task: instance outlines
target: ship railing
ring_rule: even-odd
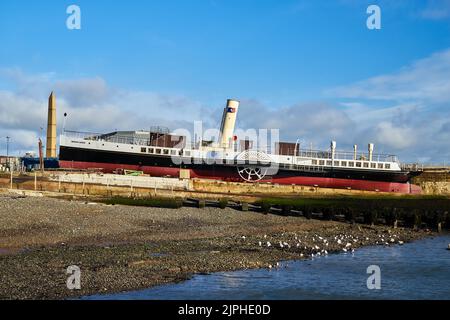
[[[73,131],[65,130],[62,135],[69,138],[79,139],[88,140],[94,140],[99,139],[97,138],[103,134],[90,132]]]
[[[94,141],[103,141],[124,144],[140,144],[144,145],[150,139],[135,138],[137,137],[122,136],[112,133],[108,134],[104,134],[88,132],[70,131],[64,131],[64,136],[71,138],[87,140]]]
[[[66,130],[63,135],[67,137],[72,138],[87,140],[96,141],[102,141],[120,144],[128,144],[144,146],[166,147],[169,148],[169,146],[161,145],[153,141],[149,138],[144,138],[133,136],[126,136],[117,134],[113,132],[113,133],[104,134],[88,132],[70,131]],[[182,148],[183,146],[178,147]]]
[[[402,163],[400,166],[403,171],[422,171],[424,170],[424,166],[423,164],[413,163]]]
[[[302,158],[306,158],[327,159],[332,160],[332,151],[314,150],[299,150],[297,153],[297,157]],[[334,155],[334,160],[344,160],[369,161],[369,154],[362,152],[356,154],[356,160],[354,152],[340,151],[336,151]],[[394,155],[384,154],[372,154],[372,162],[398,162],[398,158]]]
[[[287,154],[280,153],[276,148],[269,146],[264,146],[260,147],[256,147],[250,148],[250,150],[256,150],[264,152],[270,155],[275,155],[295,157],[298,159],[306,158],[309,159],[321,159],[330,160],[332,159],[332,155],[331,151],[321,150],[299,150],[291,152]],[[353,152],[340,151],[336,151],[334,157],[335,160],[348,160],[365,161],[369,161],[369,153],[360,152],[356,154],[356,160]],[[396,155],[384,154],[372,154],[372,162],[398,162],[398,159]],[[239,147],[236,147],[236,150],[243,150]]]

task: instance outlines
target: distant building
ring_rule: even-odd
[[[17,169],[21,168],[21,158],[17,157],[9,156],[0,156],[0,172],[2,172],[9,171],[11,167],[14,170],[19,170]]]

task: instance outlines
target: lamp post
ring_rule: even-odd
[[[9,145],[10,137],[8,136],[6,136],[6,158],[7,168],[10,169],[9,153]]]
[[[65,132],[65,128],[66,124],[67,113],[64,113],[63,124],[63,134]]]

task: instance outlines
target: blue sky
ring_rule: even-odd
[[[449,134],[450,122],[445,121],[450,109],[446,72],[450,63],[450,0],[358,1],[354,0],[318,1],[205,0],[191,1],[10,1],[0,1],[0,105],[0,136],[12,135],[16,152],[33,149],[40,126],[45,125],[45,99],[50,90],[55,90],[62,110],[70,111],[69,123],[74,129],[103,130],[142,128],[157,122],[169,125],[173,129],[196,120],[203,120],[214,126],[221,118],[216,114],[227,98],[234,97],[243,101],[238,123],[243,127],[278,126],[284,139],[304,139],[324,148],[332,137],[343,147],[375,141],[383,151],[397,153],[409,161],[448,161],[450,154]],[[371,4],[379,4],[382,14],[382,30],[369,30],[366,26],[366,8]],[[66,25],[66,7],[76,3],[81,9],[81,30],[67,30]],[[422,120],[429,126],[414,134],[415,128],[422,127]],[[0,153],[4,153],[5,143],[3,137],[0,141]],[[16,116],[6,111],[15,103]],[[19,111],[28,115],[21,117]],[[442,90],[429,90],[438,87]]]

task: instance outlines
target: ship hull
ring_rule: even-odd
[[[199,178],[238,182],[243,182],[237,171],[236,166],[199,164],[191,164],[175,165],[170,157],[132,154],[61,146],[60,151],[60,167],[70,169],[94,169],[107,173],[111,173],[119,169],[138,170],[153,176],[179,177],[180,169],[189,169],[191,178]],[[259,182],[300,185],[314,187],[360,190],[400,193],[408,194],[413,193],[420,193],[420,188],[409,183],[410,174],[406,172],[372,172],[352,170],[341,170],[331,169],[320,172],[310,172],[279,169],[275,174],[264,178]]]

